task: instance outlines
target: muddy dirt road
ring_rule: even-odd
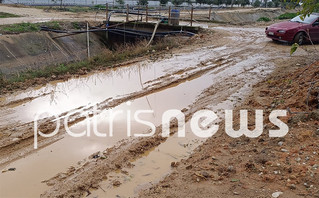
[[[188,121],[186,125],[186,138],[177,138],[175,134],[167,138],[160,137],[162,116],[166,110],[175,109],[182,110],[186,117],[186,122],[195,111],[205,108],[214,110],[221,116],[223,109],[232,109],[241,103],[253,86],[280,65],[294,62],[306,65],[305,58],[309,53],[299,49],[293,57],[289,57],[290,47],[270,42],[264,35],[264,27],[224,27],[208,26],[215,32],[202,35],[195,38],[204,41],[196,45],[174,50],[157,60],[148,59],[65,81],[52,82],[44,86],[36,87],[0,98],[1,131],[0,146],[0,166],[3,171],[14,167],[16,171],[5,171],[0,174],[0,197],[38,197],[41,193],[43,197],[69,196],[112,197],[118,196],[123,197],[134,196],[141,190],[149,187],[171,172],[171,162],[187,158],[198,145],[202,144],[205,139],[200,139],[191,133]],[[34,150],[33,121],[36,114],[45,112],[49,115],[42,114],[39,120],[41,131],[49,133],[54,130],[56,121],[60,120],[62,124],[58,134],[53,137],[38,139],[39,150]],[[153,110],[153,112],[144,114],[141,118],[155,124],[157,133],[151,137],[127,137],[128,127],[132,134],[146,134],[150,128],[137,122],[132,118],[136,110]],[[67,114],[69,116],[70,128],[74,133],[97,130],[108,135],[100,138],[96,136],[74,138],[65,133],[63,121]],[[110,111],[124,111],[114,119],[114,125],[110,126]],[[109,133],[109,127],[114,128],[112,138]],[[171,125],[172,132],[176,131],[176,125]],[[97,129],[93,129],[93,123],[97,123]],[[131,124],[127,125],[127,120],[132,120]],[[57,115],[57,119],[50,116]],[[311,50],[311,46],[306,47]]]

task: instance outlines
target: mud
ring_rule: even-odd
[[[168,176],[159,183],[140,193],[138,197],[182,197],[186,196],[195,197],[200,193],[202,197],[211,197],[212,193],[218,197],[272,197],[273,192],[282,192],[281,197],[318,197],[318,191],[318,129],[318,103],[316,90],[318,75],[318,61],[314,64],[304,65],[293,63],[283,63],[265,80],[255,85],[250,95],[237,110],[242,109],[262,109],[268,113],[272,109],[288,109],[288,116],[284,119],[290,129],[287,136],[280,138],[269,138],[266,132],[260,137],[256,139],[239,138],[235,139],[227,137],[222,128],[214,138],[210,138],[202,145],[186,160],[182,160],[177,168]],[[265,119],[265,131],[275,128]],[[238,115],[235,119],[239,124]],[[317,101],[311,103],[308,101]]]
[[[0,174],[1,196],[19,196],[32,197],[41,195],[45,197],[98,195],[102,197],[106,195],[104,190],[113,195],[118,195],[118,190],[123,188],[122,195],[133,196],[150,185],[135,185],[152,182],[156,183],[178,166],[172,162],[177,162],[188,157],[201,141],[191,136],[181,142],[173,136],[166,138],[161,137],[161,112],[171,108],[183,110],[188,120],[193,113],[200,109],[207,108],[215,111],[240,105],[256,83],[263,79],[276,68],[283,65],[288,65],[287,60],[293,63],[305,64],[312,59],[303,58],[314,48],[306,45],[307,51],[299,49],[293,57],[289,56],[290,46],[279,45],[271,42],[264,37],[264,27],[237,27],[229,26],[215,27],[208,25],[215,32],[202,35],[196,38],[200,41],[192,46],[173,50],[171,55],[165,55],[155,62],[144,60],[129,65],[103,71],[60,82],[55,82],[26,91],[4,96],[1,100],[2,123],[1,152],[0,158],[3,170],[13,166],[18,169],[14,172],[7,172]],[[103,122],[104,113],[88,118],[78,112],[80,110],[91,115],[94,104],[100,110],[120,109],[124,110],[145,108],[154,110],[156,115],[151,115],[145,118],[157,124],[156,136],[145,138],[125,138],[125,117],[119,118],[116,124],[116,136],[112,138],[81,138],[76,141],[66,135],[62,128],[58,136],[54,138],[39,138],[40,150],[33,152],[33,116],[40,110],[45,110],[58,115],[59,119],[63,119],[66,114],[71,112],[72,130],[79,131],[85,130],[87,121],[97,117],[99,121],[99,129],[103,130],[109,126]],[[55,127],[51,116],[41,118],[42,127],[48,134]],[[145,133],[148,129],[133,124],[134,133]],[[161,166],[151,165],[157,156],[161,156]],[[140,170],[144,170],[145,165],[149,168],[148,172],[154,174],[140,174]],[[168,155],[165,149],[176,150],[175,154]],[[193,146],[181,148],[180,144],[184,145],[190,142]],[[12,184],[18,177],[20,181],[13,188]],[[172,135],[176,130],[176,124],[172,123]],[[128,108],[127,101],[133,101]],[[113,185],[120,187],[113,189]],[[15,104],[10,106],[5,104]]]

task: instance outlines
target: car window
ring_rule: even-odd
[[[306,17],[302,19],[300,16],[300,15],[290,20],[293,22],[296,22],[301,23],[310,24],[315,21],[315,19],[319,18],[318,17],[317,15],[313,15],[307,16]]]

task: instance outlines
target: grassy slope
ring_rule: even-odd
[[[13,14],[2,12],[0,12],[0,18],[7,18],[16,17],[20,17],[20,16]]]

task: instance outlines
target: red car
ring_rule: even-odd
[[[274,24],[268,27],[267,27],[265,32],[268,38],[270,38],[274,40],[275,41],[280,41],[285,42],[302,44],[306,41],[309,41],[309,36],[313,42],[319,41],[319,14],[316,13],[306,17],[302,20],[303,19],[299,16],[298,16],[288,21],[283,22]]]

